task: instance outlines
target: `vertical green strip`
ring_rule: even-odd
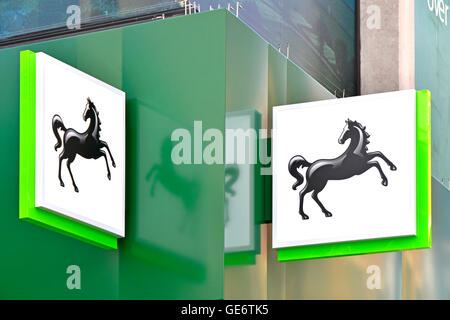
[[[34,183],[35,161],[34,163],[35,155],[35,118],[36,90],[36,58],[34,52],[28,50],[20,52],[20,116],[19,129],[20,133],[19,162],[19,190],[20,194],[19,207],[19,218],[24,219],[29,218],[28,204],[33,203],[35,194],[31,191],[35,189]]]
[[[417,216],[417,236],[419,236],[420,229],[419,226],[424,226],[423,245],[431,247],[431,96],[430,91],[426,90],[416,92],[416,187],[416,208],[418,213]]]

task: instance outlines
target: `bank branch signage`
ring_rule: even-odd
[[[117,238],[125,237],[125,93],[50,56],[46,54],[21,51],[20,109],[20,218],[49,228],[106,248],[117,249]]]
[[[273,112],[273,247],[277,249],[279,261],[297,260],[409,249],[431,247],[430,104],[430,92],[408,90],[397,92],[276,107]]]

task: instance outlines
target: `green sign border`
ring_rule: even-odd
[[[20,170],[19,175],[19,218],[32,223],[86,242],[107,249],[117,249],[117,238],[113,235],[95,228],[88,225],[54,213],[35,207],[35,132],[36,80],[36,56],[34,52],[28,50],[20,52],[20,145],[19,166]]]
[[[417,231],[415,236],[344,242],[328,244],[313,245],[285,248],[278,249],[278,260],[282,262],[297,260],[302,260],[366,254],[425,248],[431,248],[431,121],[430,117],[431,101],[430,90],[416,91],[416,211],[416,223]]]

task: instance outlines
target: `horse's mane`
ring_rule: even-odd
[[[95,113],[96,113],[98,124],[97,123],[98,127],[97,137],[99,140],[100,136],[101,126],[101,121],[99,117],[99,112],[96,107],[94,103],[91,101],[89,97],[87,99],[89,104],[92,108]]]
[[[370,134],[366,131],[366,127],[364,126],[360,123],[356,121],[347,120],[347,123],[351,126],[359,128],[363,133],[363,144],[365,148],[365,151],[368,151],[368,149],[367,145],[370,144],[369,137],[370,139]]]

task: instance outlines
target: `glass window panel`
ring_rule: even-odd
[[[73,15],[77,13],[73,6],[78,6],[80,15],[80,25],[87,24],[107,22],[132,16],[142,15],[180,8],[182,5],[182,1],[174,0],[113,0],[109,1],[101,0],[8,0],[0,2],[0,40],[11,37],[46,30],[57,28],[65,28],[68,20]],[[70,19],[71,22],[75,21]]]

